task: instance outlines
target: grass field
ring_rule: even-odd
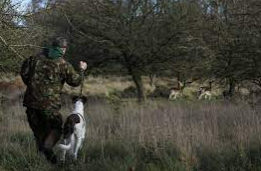
[[[99,99],[89,99],[85,111],[85,116],[87,119],[87,138],[81,151],[78,163],[73,165],[59,166],[53,166],[47,163],[44,158],[36,150],[32,134],[28,126],[23,107],[18,103],[12,106],[7,102],[2,105],[0,111],[0,170],[26,171],[73,170],[110,171],[127,171],[131,168],[136,171],[230,171],[252,171],[261,170],[261,116],[258,109],[253,109],[246,105],[217,101],[208,102],[204,101],[178,101],[172,102],[160,99],[154,100],[150,100],[143,104],[137,104],[135,100],[119,101],[111,101]],[[66,118],[71,109],[71,105],[70,101],[65,101],[64,107],[61,111]]]
[[[184,98],[174,101],[169,101],[165,98],[149,98],[146,103],[138,104],[134,98],[121,98],[123,93],[136,93],[130,87],[134,86],[131,80],[126,77],[112,77],[108,78],[94,77],[89,77],[85,80],[84,89],[84,94],[88,96],[85,112],[85,116],[87,120],[87,137],[77,163],[53,166],[48,163],[42,155],[37,153],[32,133],[29,128],[25,114],[25,108],[19,103],[10,102],[3,100],[0,107],[0,171],[54,171],[58,170],[71,171],[82,171],[86,170],[95,171],[216,171],[261,171],[261,116],[259,108],[251,106],[243,100],[225,101],[219,98],[220,90],[218,86],[214,85],[213,92],[213,99],[209,101],[197,101],[195,94],[200,83],[194,84],[184,89]],[[79,89],[66,86],[64,92],[62,113],[65,119],[72,109],[68,94],[77,94]],[[169,87],[175,85],[174,80],[166,78],[156,79],[156,86],[161,87],[160,91],[164,91],[169,94]],[[145,77],[144,81],[147,94],[150,93],[149,79]],[[11,81],[13,76],[6,76],[2,81]]]

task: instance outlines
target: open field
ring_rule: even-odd
[[[110,99],[134,98],[137,96],[136,88],[133,81],[131,77],[125,76],[96,76],[90,75],[85,78],[83,89],[83,94],[86,96],[91,96]],[[169,90],[173,87],[177,87],[177,82],[176,78],[163,77],[159,77],[155,78],[153,87],[150,83],[150,80],[148,76],[142,77],[145,93],[148,98],[163,98],[167,99],[171,91]],[[258,101],[260,95],[259,88],[253,85],[249,84],[242,84],[241,87],[236,87],[234,96],[234,100],[246,102]],[[182,90],[182,94],[181,99],[192,100],[198,99],[199,95],[199,90],[200,86],[208,86],[208,81],[200,80],[189,84]],[[222,92],[226,90],[226,88],[220,84],[219,85],[217,81],[213,83],[211,92],[212,96],[212,100],[215,99],[224,99]],[[5,74],[0,77],[0,81],[1,82],[16,86],[21,84],[20,76],[15,76],[12,74]],[[63,90],[64,94],[73,94],[78,95],[79,91],[79,87],[74,88],[69,86],[66,83]],[[0,93],[2,93],[1,86],[0,84]],[[22,87],[18,87],[19,91]],[[18,80],[18,84],[16,83]]]
[[[97,0],[0,0],[0,154],[0,171],[150,171],[261,171],[261,29],[261,0]],[[62,107],[61,111],[64,121],[72,109],[71,95],[87,96],[85,113],[87,131],[86,140],[76,162],[71,161],[65,164],[51,165],[36,149],[36,144],[28,123],[22,103],[26,89],[24,82],[29,86],[27,101],[40,100],[47,109],[50,104],[45,99],[56,100],[61,92]],[[67,82],[72,85],[77,85],[80,77],[85,78],[76,89],[65,84],[63,91],[60,83]],[[68,131],[78,120],[78,116],[72,116],[68,121]],[[49,121],[58,123],[58,118]],[[45,153],[50,153],[48,149],[44,149]],[[35,97],[30,98],[30,92]],[[48,140],[44,145],[49,146]],[[48,109],[44,114],[49,114]]]
[[[93,96],[104,97],[109,98],[117,96],[119,97],[123,96],[124,98],[132,97],[130,98],[136,97],[136,88],[133,81],[130,77],[124,76],[126,77],[119,77],[115,76],[105,77],[97,76],[99,77],[91,76],[87,76],[84,84],[83,93],[88,96]],[[155,78],[155,85],[151,87],[149,77],[145,76],[142,78],[146,95],[149,97],[151,96],[155,96],[163,98],[168,98],[170,92],[170,88],[177,87],[177,82],[176,78],[171,78],[165,77]],[[194,82],[186,86],[183,91],[183,99],[198,99],[198,91],[199,87],[203,85],[207,85],[207,81],[203,81],[199,82]],[[212,94],[214,99],[222,97],[222,88],[218,85],[214,83],[212,90]],[[65,85],[64,90],[65,93],[74,94],[78,94],[79,88],[75,88]]]
[[[32,134],[29,129],[23,108],[19,103],[11,107],[8,103],[4,103],[1,107],[0,114],[0,169],[5,170],[32,170],[36,171],[63,170],[119,171],[127,171],[133,167],[135,171],[168,171],[172,170],[179,171],[232,171],[261,170],[261,116],[258,110],[255,110],[246,105],[235,104],[228,102],[182,101],[171,102],[164,100],[151,100],[144,104],[137,104],[135,100],[121,101],[109,101],[89,98],[85,112],[88,124],[87,129],[87,138],[85,142],[79,158],[78,164],[64,167],[60,166],[52,166],[47,163],[44,158],[37,154]],[[65,106],[61,111],[66,118],[71,108],[70,101],[66,101]]]
[[[261,117],[258,107],[254,108],[243,100],[225,101],[220,97],[220,86],[214,85],[213,92],[214,98],[210,101],[196,100],[197,89],[201,83],[195,83],[185,88],[182,99],[171,101],[167,100],[170,87],[174,85],[176,80],[168,78],[161,78],[156,80],[156,87],[162,87],[163,96],[149,98],[146,103],[139,104],[132,96],[135,92],[132,81],[127,77],[112,77],[108,78],[88,76],[85,81],[84,93],[88,98],[85,111],[87,122],[87,137],[80,155],[77,165],[55,166],[48,164],[42,156],[37,154],[33,136],[29,128],[25,114],[25,109],[20,102],[2,100],[0,108],[0,137],[2,141],[0,145],[0,170],[32,170],[36,171],[65,170],[120,171],[168,171],[172,170],[181,171],[216,171],[261,170]],[[63,106],[61,112],[65,118],[70,113],[72,105],[68,94],[78,94],[79,88],[64,87]],[[143,78],[146,91],[148,96],[157,90],[152,90],[148,77]],[[7,76],[2,78],[3,81],[12,83],[14,76]],[[126,93],[128,98],[121,98]]]

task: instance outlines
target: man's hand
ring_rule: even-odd
[[[87,68],[87,63],[86,62],[80,61],[80,69],[81,69],[85,71]]]

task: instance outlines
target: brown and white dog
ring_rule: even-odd
[[[60,144],[57,146],[60,151],[61,149],[61,159],[60,157],[61,162],[65,162],[65,158],[67,154],[68,155],[73,158],[74,161],[77,160],[78,151],[79,151],[83,144],[84,138],[85,140],[86,128],[86,123],[84,115],[84,103],[86,102],[86,98],[84,97],[75,97],[73,98],[74,104],[74,108],[71,114],[68,116],[64,126],[63,138]]]

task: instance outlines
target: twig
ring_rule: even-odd
[[[67,21],[71,28],[81,35],[86,37],[90,40],[97,43],[102,44],[100,43],[108,42],[108,40],[99,40],[101,41],[97,40],[96,40],[92,38],[88,35],[82,31],[81,31],[75,27],[68,17],[66,13],[61,9],[62,13]]]
[[[16,54],[17,56],[18,57],[23,60],[26,59],[16,51],[13,47],[9,46],[5,39],[0,35],[0,39],[4,44],[5,46],[9,48],[12,52]]]
[[[30,44],[26,44],[22,45],[8,45],[11,47],[31,47],[44,48],[44,47],[36,45]]]

